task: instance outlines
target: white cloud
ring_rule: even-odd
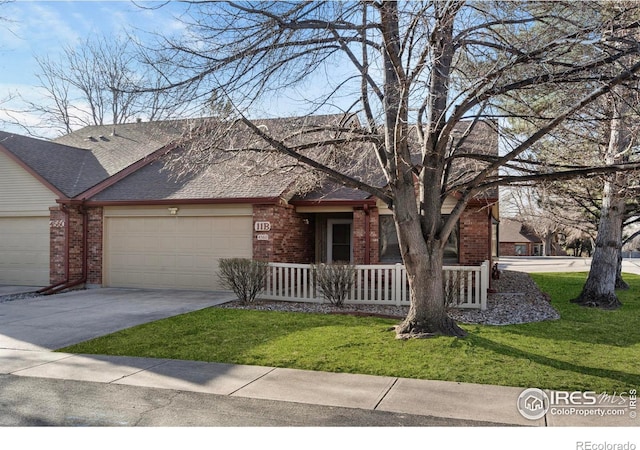
[[[7,4],[7,16],[10,21],[7,30],[3,31],[2,37],[8,37],[7,42],[3,41],[4,45],[8,45],[10,49],[43,52],[53,51],[63,42],[74,42],[79,39],[81,30],[71,24],[68,17],[65,17],[64,10],[60,8],[61,3],[53,2],[27,2],[23,1]]]

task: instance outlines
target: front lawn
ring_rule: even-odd
[[[60,350],[66,352],[168,358],[270,366],[336,372],[343,372],[565,390],[594,390],[600,392],[622,392],[640,386],[640,276],[626,275],[625,279],[631,286],[630,291],[618,292],[624,307],[613,312],[587,309],[569,303],[569,299],[577,296],[586,277],[584,273],[532,274],[542,290],[549,293],[562,318],[556,321],[506,326],[463,325],[470,335],[465,339],[441,338],[401,341],[388,329],[397,321],[381,318],[211,308],[142,325]]]

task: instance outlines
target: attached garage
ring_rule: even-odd
[[[173,207],[160,206],[138,207],[104,207],[104,285],[111,287],[165,289],[222,290],[218,278],[218,262],[220,258],[241,257],[251,258],[253,253],[252,240],[252,207],[248,205],[203,206],[177,205]]]

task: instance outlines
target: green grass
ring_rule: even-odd
[[[562,318],[556,321],[507,326],[463,325],[470,335],[465,339],[440,338],[401,341],[388,329],[397,322],[387,319],[333,315],[255,311],[211,308],[135,327],[59,350],[65,352],[169,358],[391,376],[567,390],[623,391],[640,386],[640,276],[626,275],[625,279],[631,286],[630,291],[618,292],[624,307],[614,311],[586,309],[568,302],[578,295],[586,277],[584,273],[532,274],[542,290],[549,293]]]

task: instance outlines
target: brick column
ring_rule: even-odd
[[[460,221],[460,234],[459,263],[462,265],[480,265],[483,261],[492,259],[490,257],[491,250],[489,245],[490,239],[490,217],[488,209],[476,206],[468,206],[461,216]]]
[[[69,232],[69,281],[75,281],[81,279],[83,272],[83,232],[84,220],[83,215],[80,211],[79,207],[72,206],[68,208]]]
[[[378,211],[376,207],[370,208],[366,208],[354,209],[353,216],[353,256],[354,264],[375,264],[379,263],[379,234]]]
[[[353,264],[365,264],[366,250],[368,244],[366,240],[366,234],[365,227],[367,218],[363,209],[354,209],[353,214],[353,228],[352,232],[353,246]]]
[[[49,224],[50,230],[50,283],[55,284],[65,281],[66,275],[66,215],[60,206],[50,208],[50,220]]]
[[[87,284],[102,285],[103,259],[103,207],[97,207],[88,209],[88,224],[87,275],[88,273]]]

